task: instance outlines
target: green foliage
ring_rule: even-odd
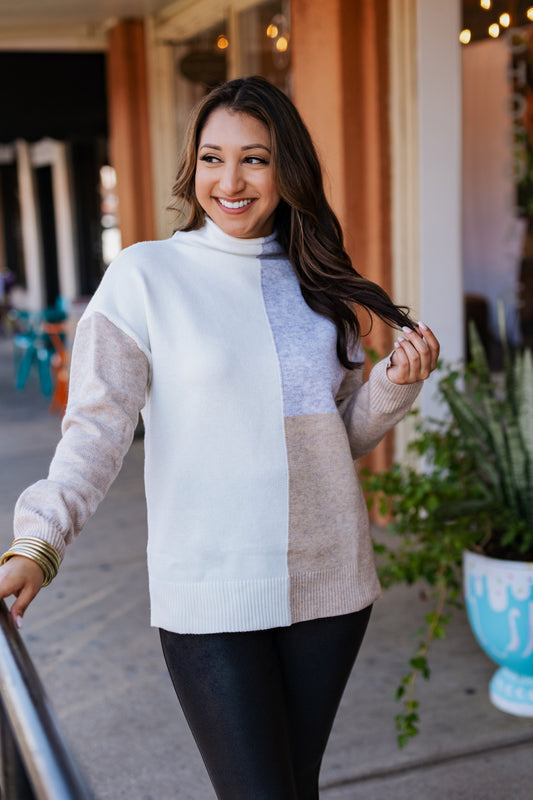
[[[491,532],[489,540],[484,543],[484,552],[495,557],[525,560],[533,560],[533,365],[531,351],[517,352],[512,358],[502,326],[502,341],[504,357],[504,370],[503,381],[498,381],[491,376],[484,350],[474,325],[469,330],[473,362],[465,372],[464,389],[449,375],[440,384],[442,394],[450,409],[462,439],[464,448],[471,459],[483,489],[483,497],[467,511],[472,515],[481,512],[491,518]],[[464,510],[459,506],[443,504],[439,511],[441,518],[453,517]]]
[[[434,639],[444,638],[452,610],[460,606],[460,571],[463,551],[470,549],[500,558],[533,561],[533,360],[530,351],[511,353],[501,324],[505,374],[499,380],[492,375],[479,337],[473,325],[469,331],[472,362],[460,370],[448,369],[440,380],[439,391],[451,415],[444,421],[417,421],[416,434],[408,448],[419,463],[418,468],[396,463],[383,473],[373,474],[364,469],[361,476],[370,507],[376,504],[381,514],[389,520],[390,543],[375,544],[381,582],[384,588],[401,583],[425,582],[435,609],[427,616],[425,629],[395,694],[402,706],[396,720],[399,747],[403,747],[418,731],[419,711],[415,693],[416,677],[429,678],[428,649]]]
[[[479,538],[479,526],[472,526],[467,514],[443,521],[437,513],[443,503],[457,504],[484,498],[482,486],[472,481],[474,465],[464,450],[459,433],[453,424],[441,422],[418,423],[416,427],[417,435],[408,448],[427,464],[431,464],[431,469],[420,470],[396,463],[386,472],[372,475],[365,469],[361,475],[370,506],[378,502],[380,513],[390,519],[388,530],[392,536],[390,544],[375,544],[380,579],[384,588],[401,583],[411,585],[423,579],[429,586],[429,598],[435,609],[426,615],[424,632],[410,660],[407,673],[401,679],[396,691],[396,697],[402,708],[395,718],[398,744],[401,748],[418,733],[419,715],[414,683],[419,675],[427,680],[430,675],[427,653],[433,639],[444,637],[451,610],[459,605],[460,569],[464,547],[474,547]],[[485,526],[484,536],[490,525],[490,519],[481,515],[476,522]]]

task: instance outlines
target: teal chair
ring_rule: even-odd
[[[17,311],[12,314],[16,327],[16,331],[13,336],[15,383],[16,391],[23,391],[34,368],[37,372],[41,390],[44,396],[51,397],[53,390],[53,386],[51,370],[51,358],[53,354],[53,349],[47,343],[41,332],[40,327],[43,315],[39,313]]]

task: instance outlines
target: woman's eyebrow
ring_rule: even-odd
[[[254,144],[245,145],[240,149],[244,151],[246,150],[259,149],[265,150],[269,153],[271,152],[270,148],[263,144],[259,143],[252,143]],[[208,143],[204,143],[200,145],[200,150],[206,148],[216,150],[222,150],[222,147],[219,145]]]
[[[252,144],[246,145],[241,148],[242,150],[261,149],[265,150],[269,153],[271,152],[270,148],[263,144],[259,143],[256,143]]]

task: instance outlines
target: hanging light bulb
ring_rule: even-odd
[[[278,35],[279,31],[278,26],[272,23],[270,23],[267,28],[266,30],[266,34],[268,38],[275,39]]]
[[[531,21],[533,21],[533,7],[529,7],[526,12],[526,14],[527,18]]]
[[[480,0],[480,5],[483,9],[488,10],[490,10],[491,6],[492,5],[491,0]]]
[[[288,48],[288,39],[284,36],[280,36],[277,40],[275,44],[276,50],[279,52],[286,52]]]
[[[509,27],[511,20],[510,14],[508,13],[502,13],[499,18],[499,24],[503,27],[505,28]]]
[[[229,45],[229,41],[225,34],[220,34],[217,38],[217,47],[222,50],[226,49]]]
[[[464,29],[460,32],[459,37],[459,39],[462,44],[468,44],[471,40],[471,31],[468,29]]]
[[[489,26],[488,31],[489,35],[493,38],[498,38],[498,37],[500,33],[500,28],[498,24],[494,23]]]

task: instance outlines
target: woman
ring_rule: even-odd
[[[232,81],[214,90],[196,107],[173,193],[184,206],[181,228],[169,241],[142,243],[127,249],[110,266],[78,327],[73,354],[70,397],[60,442],[47,479],[25,490],[16,506],[14,542],[0,570],[0,596],[17,595],[11,613],[17,622],[41,586],[54,576],[67,544],[75,537],[107,491],[130,444],[140,408],[145,421],[146,483],[149,534],[148,555],[152,624],[160,629],[163,651],[174,686],[219,798],[317,799],[318,773],[335,714],[362,640],[373,603],[379,594],[365,504],[352,461],[369,451],[409,409],[425,379],[436,366],[439,344],[428,326],[416,324],[378,287],[354,272],[343,246],[341,228],[326,200],[317,156],[304,123],[287,97],[260,77]],[[377,364],[364,384],[359,324],[354,304],[404,330],[389,359]]]

